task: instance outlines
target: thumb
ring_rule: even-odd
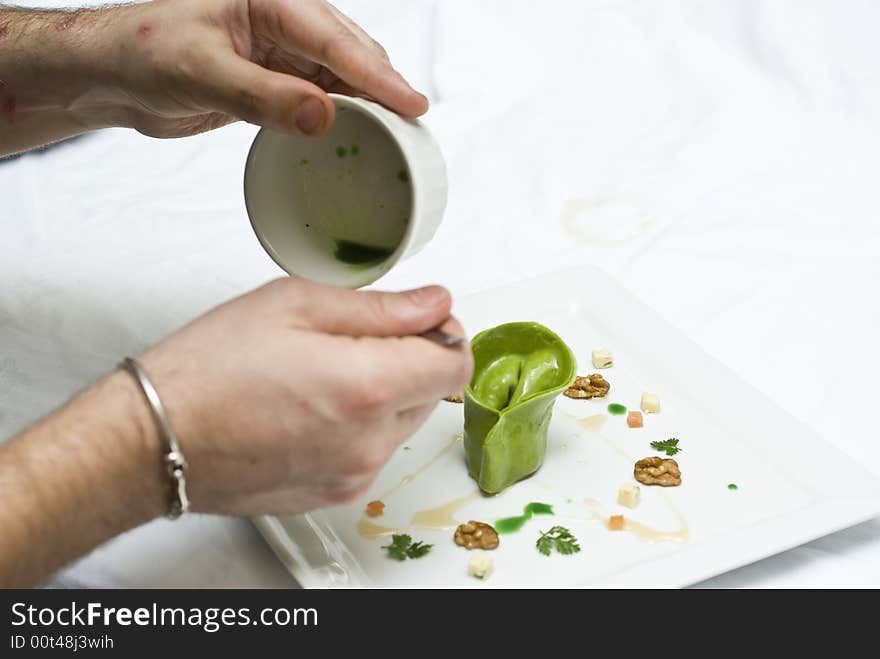
[[[335,107],[328,95],[318,86],[295,76],[272,71],[250,61],[234,55],[217,60],[202,81],[204,95],[211,108],[261,126],[282,132],[311,136],[322,134],[331,126],[335,117]]]
[[[306,299],[294,304],[298,322],[315,330],[337,335],[386,337],[418,334],[442,324],[449,318],[452,301],[449,292],[441,286],[432,286],[396,293],[373,291],[355,291],[310,283],[309,290],[303,291]]]

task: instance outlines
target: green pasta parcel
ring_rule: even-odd
[[[572,384],[576,374],[576,361],[572,352],[562,339],[547,328],[535,322],[515,322],[501,325],[481,332],[473,338],[471,345],[474,356],[474,375],[464,394],[464,442],[469,472],[483,491],[492,494],[497,493],[539,469],[545,456],[548,430],[554,403],[559,394]]]

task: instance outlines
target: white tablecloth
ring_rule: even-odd
[[[617,0],[534,2],[522,0],[361,0],[338,3],[386,45],[398,67],[433,99],[427,120],[443,147],[450,171],[450,197],[445,222],[425,251],[394,270],[379,285],[391,289],[439,281],[460,295],[580,262],[601,265],[718,358],[877,474],[876,380],[880,369],[880,199],[877,182],[880,171],[880,4],[869,0],[648,2]],[[119,129],[91,135],[0,165],[0,437],[8,437],[114,365],[121,354],[135,353],[208,307],[279,274],[250,231],[240,190],[243,162],[255,127],[239,124],[205,136],[163,143]],[[174,524],[160,520],[117,539],[57,576],[54,583],[107,586],[288,586],[294,584],[246,520],[194,516]],[[705,582],[713,586],[880,586],[880,520],[875,520]]]

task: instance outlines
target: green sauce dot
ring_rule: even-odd
[[[407,171],[403,169],[402,169],[398,172],[397,177],[401,182],[405,183],[409,183],[410,179]]]
[[[727,488],[730,490],[738,490],[738,486],[734,483],[731,483],[727,485]]]
[[[338,146],[336,149],[336,153],[339,158],[341,158],[345,157],[347,153],[347,149],[343,146]]]
[[[352,145],[351,148],[351,153],[354,157],[355,156],[359,154],[359,146],[357,145]]]
[[[610,414],[615,415],[621,415],[626,414],[627,410],[626,406],[617,403],[613,403],[608,405],[607,409]]]

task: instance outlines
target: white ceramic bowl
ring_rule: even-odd
[[[332,130],[319,138],[304,138],[261,129],[254,140],[247,159],[244,180],[245,205],[253,228],[264,249],[280,267],[289,273],[332,285],[356,288],[372,283],[398,262],[418,252],[431,239],[442,219],[447,197],[446,167],[440,149],[429,132],[419,120],[405,119],[372,101],[335,94],[331,94],[338,112]]]

